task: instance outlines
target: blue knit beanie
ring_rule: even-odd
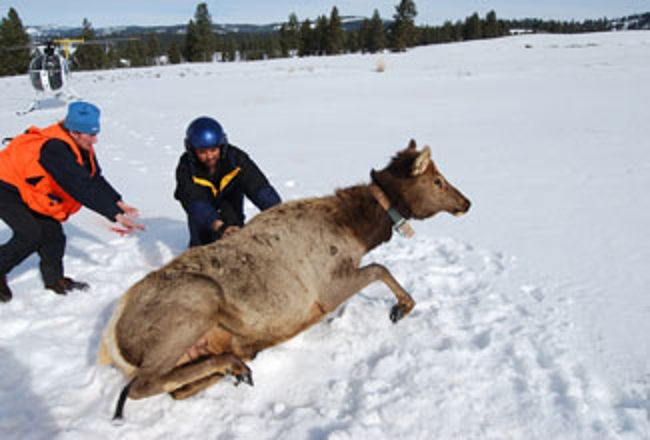
[[[68,112],[64,122],[64,126],[67,130],[77,132],[91,134],[97,134],[100,130],[100,122],[99,124],[100,111],[98,107],[90,103],[81,101],[77,101],[70,104],[68,108]]]

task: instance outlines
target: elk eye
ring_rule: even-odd
[[[442,188],[443,186],[443,182],[441,178],[437,177],[434,179],[434,183],[438,188]]]

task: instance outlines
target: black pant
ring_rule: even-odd
[[[223,231],[212,231],[209,227],[205,227],[198,223],[195,219],[188,215],[188,227],[190,235],[190,240],[189,247],[193,247],[211,243],[222,238]],[[240,198],[240,203],[241,209],[239,213],[232,206],[228,201],[224,200],[219,205],[218,209],[221,219],[226,226],[234,226],[243,227],[243,192]]]
[[[0,276],[8,273],[33,253],[37,252],[40,258],[40,269],[43,281],[47,285],[52,284],[63,277],[63,258],[65,250],[66,240],[61,223],[55,219],[38,214],[27,207],[18,193],[0,185],[0,218],[13,230],[13,235],[9,241],[0,246]]]

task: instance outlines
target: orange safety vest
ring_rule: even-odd
[[[67,143],[75,155],[79,165],[83,166],[83,159],[80,149],[61,124],[55,124],[43,129],[31,127],[24,133],[14,138],[4,150],[0,151],[0,180],[10,184],[16,187],[27,206],[34,211],[62,222],[80,209],[82,205],[62,189],[54,179],[42,166],[39,161],[42,147],[49,139],[58,139]],[[95,156],[91,148],[90,155],[91,175],[95,175],[96,171]]]

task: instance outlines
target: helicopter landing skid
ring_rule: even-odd
[[[34,100],[28,107],[23,110],[16,111],[16,114],[19,116],[25,115],[39,108],[39,102],[38,100]]]
[[[37,110],[53,109],[63,107],[65,106],[67,102],[77,99],[79,99],[76,95],[67,93],[57,93],[56,95],[50,98],[40,99],[34,99],[24,110],[20,110],[15,113],[20,116],[25,115]]]

